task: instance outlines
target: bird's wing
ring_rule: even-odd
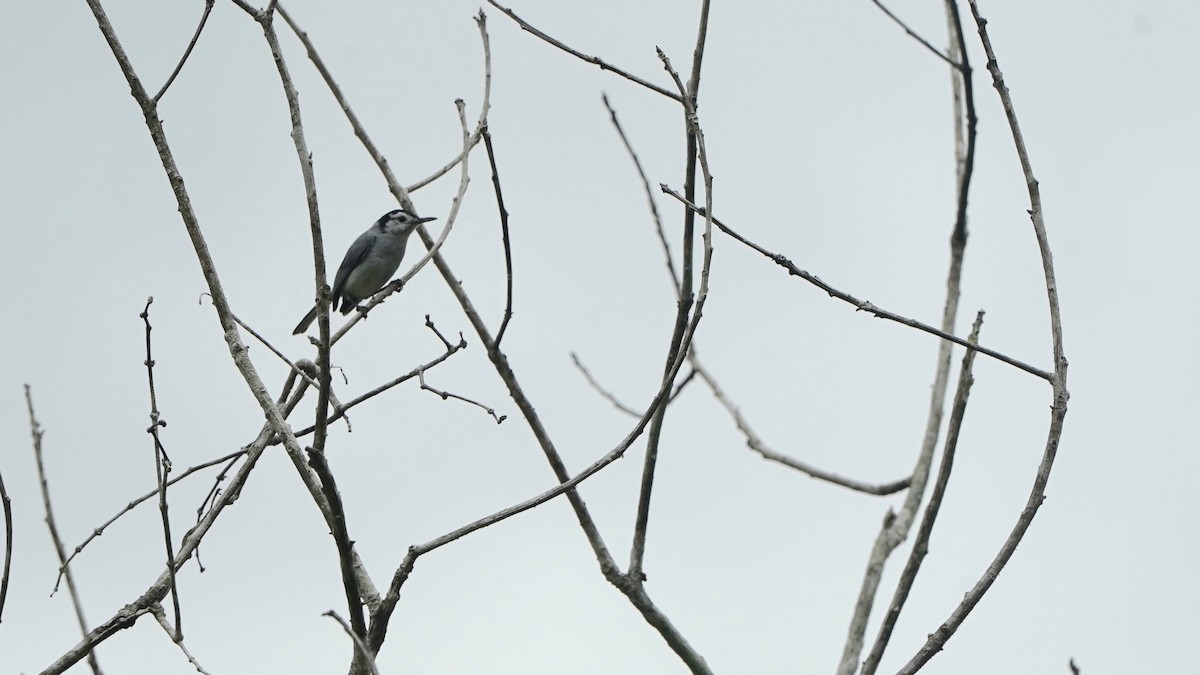
[[[357,238],[348,249],[336,274],[334,284],[332,288],[331,297],[332,304],[336,307],[349,276],[352,271],[365,260],[374,245],[375,239],[372,232],[368,230]],[[354,302],[360,300],[356,298]]]

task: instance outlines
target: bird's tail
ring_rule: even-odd
[[[297,325],[293,331],[293,335],[304,334],[316,319],[318,312],[315,305]]]

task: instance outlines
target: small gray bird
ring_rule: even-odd
[[[385,214],[352,243],[337,271],[331,293],[332,307],[336,309],[341,301],[340,311],[345,316],[362,300],[371,296],[385,284],[397,270],[404,256],[408,236],[422,223],[432,221],[434,217],[418,217],[403,209],[396,209]],[[295,328],[293,334],[302,334],[309,328],[317,316],[318,311],[315,305]]]

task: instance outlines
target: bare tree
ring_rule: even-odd
[[[684,144],[681,185],[652,181],[609,98],[603,98],[616,137],[627,153],[643,188],[676,304],[669,338],[661,348],[661,376],[647,404],[626,403],[604,386],[605,374],[587,370],[580,356],[572,355],[582,377],[630,420],[623,437],[607,440],[606,451],[581,470],[571,471],[531,393],[510,362],[504,347],[528,337],[507,333],[514,315],[512,238],[497,153],[489,127],[493,57],[486,14],[475,16],[482,47],[482,91],[476,120],[468,121],[466,102],[456,101],[461,143],[452,157],[423,180],[403,186],[322,58],[313,37],[275,0],[260,8],[242,0],[231,3],[260,28],[287,103],[293,145],[309,218],[318,329],[314,359],[290,359],[279,345],[236,315],[158,110],[204,33],[215,0],[206,0],[197,28],[172,73],[154,94],[122,44],[120,27],[109,19],[100,0],[86,1],[142,115],[204,278],[230,358],[266,420],[244,447],[176,473],[169,455],[170,437],[156,396],[150,298],[143,309],[151,443],[158,482],[155,490],[132,500],[69,554],[54,526],[47,475],[41,475],[47,521],[60,558],[59,574],[75,602],[83,638],[41,672],[59,674],[85,658],[99,674],[98,646],[151,614],[200,673],[204,667],[185,647],[186,598],[176,583],[202,542],[242,494],[259,459],[273,446],[281,446],[332,535],[346,606],[328,611],[353,643],[350,673],[374,673],[404,588],[422,556],[555,499],[565,497],[603,575],[692,673],[712,673],[702,642],[691,640],[647,589],[646,558],[655,485],[668,417],[682,414],[676,403],[702,383],[730,417],[752,452],[806,476],[872,497],[904,493],[899,511],[888,509],[870,552],[837,669],[838,675],[874,674],[887,647],[915,652],[899,673],[915,673],[940,651],[1004,569],[1041,506],[1067,412],[1067,370],[1054,268],[1038,185],[987,27],[975,0],[967,0],[974,31],[966,26],[957,0],[945,0],[949,49],[942,51],[881,4],[874,3],[949,70],[954,117],[955,202],[947,206],[950,250],[942,317],[933,323],[875,305],[826,282],[786,254],[775,250],[753,226],[723,219],[701,117],[701,86],[710,22],[710,1],[700,0],[691,60],[683,67],[662,50],[656,51],[669,87],[576,48],[494,0],[488,3],[514,24],[569,58],[592,64],[676,107]],[[924,333],[939,343],[924,431],[909,474],[882,484],[842,475],[770,446],[713,373],[699,358],[696,337],[710,291],[714,239],[719,236],[759,254],[786,274],[859,311]],[[499,425],[511,416],[496,411],[512,405],[554,474],[556,483],[523,500],[411,547],[386,579],[370,575],[355,542],[387,534],[358,531],[328,460],[330,424],[348,420],[348,413],[411,380],[435,395],[479,408]],[[1052,408],[1043,453],[1024,509],[975,585],[921,646],[893,644],[892,634],[924,560],[949,482],[974,378],[973,365],[981,354],[1049,384]],[[402,277],[379,290],[340,329],[333,330],[318,186],[293,73],[301,66],[279,39],[283,30],[297,38],[399,206],[415,212],[412,194],[430,184],[458,179],[439,232],[416,230],[425,252]],[[958,330],[977,136],[976,94],[967,44],[976,32],[1006,117],[1029,192],[1029,212],[1044,272],[1053,363],[1046,368],[983,344],[983,311],[978,311],[968,335]],[[465,336],[447,337],[428,315],[424,322],[442,353],[343,402],[334,392],[337,344],[430,263],[444,282],[511,400],[502,405],[428,383],[426,375],[467,348]],[[89,627],[71,571],[81,551],[120,517],[157,497],[167,561],[160,576],[117,612]],[[481,151],[486,155],[505,267],[505,308],[498,321],[489,321],[455,274],[443,250],[453,231]],[[634,448],[643,452],[639,487],[629,495],[637,513],[628,544],[603,536],[579,486]],[[170,487],[219,465],[221,470],[192,527],[180,536],[170,528]],[[275,397],[248,349],[259,342],[290,371]],[[878,613],[886,564],[910,537],[914,539],[895,587]],[[6,555],[0,593],[0,617],[9,581],[13,514],[0,479],[6,529]],[[28,412],[40,470],[43,435],[27,388]],[[659,204],[664,198],[678,209],[678,225],[668,225]],[[295,411],[310,392],[315,399],[311,423]],[[615,547],[628,545],[628,563],[618,562]],[[955,375],[952,359],[956,345],[963,354]],[[873,641],[866,636],[873,617],[878,623]],[[947,422],[946,400],[955,379]]]

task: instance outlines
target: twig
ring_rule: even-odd
[[[181,71],[183,67],[193,50],[203,30],[215,3],[215,0],[205,0],[205,8],[199,23],[195,31],[180,60],[173,71],[156,94],[152,97],[152,101],[157,104]]]
[[[1082,670],[1078,667],[1073,658],[1069,658],[1069,667],[1073,675],[1080,675]]]
[[[170,527],[169,512],[167,497],[167,478],[171,469],[171,462],[161,441],[159,429],[167,425],[166,421],[162,419],[158,408],[153,369],[155,364],[151,349],[151,336],[152,328],[149,318],[149,309],[154,297],[148,297],[145,305],[139,316],[144,321],[146,357],[144,364],[147,370],[151,425],[146,432],[152,436],[155,455],[155,463],[158,488],[158,500],[165,545],[167,570],[169,574],[170,588],[174,612],[174,629],[168,631],[176,642],[181,642],[183,638],[180,606],[173,562],[175,557]]]
[[[509,9],[500,5],[494,0],[487,0],[490,4],[511,18],[524,30],[565,52],[579,59],[597,66],[604,70],[610,71],[624,78],[677,101],[681,101],[681,96],[665,88],[655,85],[624,70],[608,63],[597,57],[584,54],[570,47],[533,26]]]
[[[635,418],[640,417],[641,413],[624,404],[610,392],[603,388],[582,363],[582,362],[574,352],[570,352],[570,356],[585,378],[588,384],[617,408],[617,410]],[[668,404],[672,403],[695,378],[697,374],[694,370],[690,370],[687,375],[678,380],[667,402]]]
[[[738,234],[719,219],[714,217],[712,221],[717,228],[741,243],[748,246],[786,269],[791,275],[799,277],[818,287],[829,295],[852,305],[859,311],[865,311],[879,318],[888,320],[917,329],[1006,363],[1026,372],[1048,381],[1053,381],[1053,374],[983,346],[971,344],[968,340],[938,329],[925,323],[896,314],[830,286],[819,278],[797,267],[784,255],[773,253]],[[663,192],[673,197],[697,213],[703,214],[705,210],[663,183],[660,187]]]
[[[156,602],[149,607],[150,611],[159,624],[181,651],[196,671],[202,675],[211,675],[199,663],[187,648],[182,639],[182,635],[177,635],[171,628],[161,604]]]
[[[456,352],[466,348],[467,342],[460,336],[459,342],[454,344],[448,343],[439,333],[438,337],[442,339],[446,347],[446,351],[432,360],[414,368],[407,373],[354,398],[345,404],[338,406],[330,416],[327,422],[332,423],[341,418],[351,409],[359,404],[409,380],[418,376],[424,371],[429,370],[443,362]],[[314,427],[310,426],[294,433],[298,438],[306,436],[314,431]],[[276,437],[271,440],[272,445],[280,443],[280,439]],[[425,324],[432,328],[432,322]]]
[[[5,526],[5,554],[2,574],[0,574],[0,617],[2,617],[6,599],[10,576],[13,544],[13,533],[11,500],[5,488],[2,472],[0,472],[0,505],[3,509]]]
[[[606,94],[602,94],[602,100],[610,115],[610,119],[634,165],[644,188],[657,235],[663,249],[666,266],[672,281],[672,290],[678,299],[680,292],[680,280],[674,265],[673,257],[666,236],[651,186],[643,167],[624,130],[620,123],[616,112],[610,103]]]
[[[261,334],[233,313],[233,320],[288,366],[290,370],[289,378],[298,377],[302,378],[310,385],[314,387],[320,387],[318,382],[319,372],[315,363],[304,358],[298,362],[294,362],[285,355]],[[337,410],[341,405],[331,385],[329,392],[329,399],[332,406]],[[287,396],[292,384],[287,384],[275,405],[282,405]],[[305,368],[306,364],[311,365],[312,369]],[[347,416],[347,428],[350,424]]]
[[[987,66],[1002,103],[1026,181],[1030,202],[1030,215],[1042,262],[1048,300],[1055,371],[1050,380],[1053,387],[1053,401],[1046,443],[1026,505],[1000,549],[981,577],[944,622],[930,635],[925,643],[897,675],[913,675],[941,649],[990,588],[1015,551],[1045,498],[1045,491],[1058,449],[1068,404],[1067,376],[1068,364],[1064,351],[1059,301],[1052,258],[1042,210],[1040,191],[1017,120],[1010,94],[1002,75],[986,29],[987,21],[980,15],[976,0],[968,0],[988,62]]]
[[[590,372],[581,361],[575,352],[570,352],[570,356],[575,366],[581,373],[589,385],[603,397],[607,400],[618,410],[629,415],[636,417],[641,416],[638,412],[623,403],[613,394],[601,386],[594,378]]]
[[[483,127],[483,137],[491,171],[492,180],[500,221],[506,269],[506,305],[500,327],[497,333],[493,348],[498,350],[512,316],[513,284],[513,272],[507,210],[504,203],[498,171],[495,160],[491,136],[487,126]]]
[[[24,384],[24,390],[30,424],[32,442],[44,509],[46,514],[45,522],[49,531],[55,551],[61,565],[65,567],[65,550],[58,532],[53,512],[43,456],[42,443],[44,432],[36,417],[33,407],[30,384]],[[83,610],[81,600],[70,569],[66,569],[64,574],[78,624],[82,633],[86,636],[89,632]],[[87,652],[88,663],[94,675],[102,675],[103,672],[93,649]]]
[[[714,397],[732,417],[736,426],[746,439],[746,445],[765,459],[779,463],[802,472],[812,477],[862,493],[880,496],[892,494],[908,488],[911,479],[907,478],[884,484],[871,484],[837,475],[771,450],[757,435],[745,419],[736,405],[727,397],[706,368],[701,365],[694,350],[688,355],[694,373],[708,385]]]
[[[480,408],[487,413],[499,424],[507,419],[507,415],[498,415],[494,409],[469,398],[432,387],[427,384],[424,377],[424,369],[419,369],[418,374],[421,389],[432,392],[443,400],[451,398],[465,402]]]
[[[366,663],[369,670],[373,675],[380,675],[374,656],[358,634],[354,632],[349,624],[343,619],[333,610],[329,610],[321,615],[333,618],[343,629],[352,640],[356,648],[356,652],[364,663]]]
[[[960,370],[959,379],[948,426],[942,458],[937,476],[911,551],[896,587],[890,606],[885,614],[872,649],[862,667],[861,675],[874,675],[927,552],[932,530],[937,518],[949,481],[971,387],[974,382],[972,368],[976,352],[966,350],[964,354]],[[983,320],[983,311],[978,311],[970,335],[972,339],[977,339]]]
[[[338,551],[342,580],[346,595],[348,609],[354,634],[360,638],[366,636],[366,625],[359,587],[354,573],[353,552],[353,542],[349,536],[346,522],[344,506],[333,475],[328,465],[324,452],[310,447],[308,453],[309,464],[321,479],[322,488],[335,516],[332,533]]]
[[[95,539],[102,535],[106,529],[121,517],[138,505],[158,495],[158,489],[154,489],[127,503],[121,510],[98,527],[94,529],[84,541],[75,547],[73,551],[60,567],[57,580],[52,594],[57,591],[64,572],[76,556]],[[235,460],[245,455],[245,450],[240,450],[216,459],[193,466],[167,482],[168,486],[175,484],[196,472],[231,460]]]
[[[945,54],[913,30],[878,0],[871,0],[885,15],[899,26],[910,36],[917,41],[927,49],[954,68],[958,68],[959,64],[954,61],[951,57]]]

